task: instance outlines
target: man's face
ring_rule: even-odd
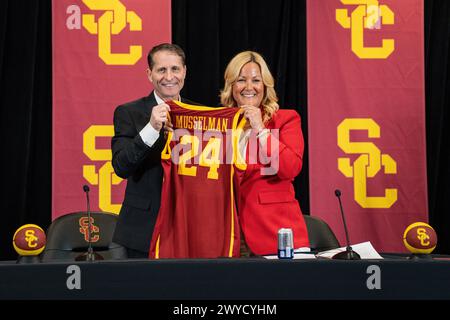
[[[159,51],[154,54],[153,58],[154,64],[152,70],[147,69],[147,74],[150,81],[153,85],[156,92],[161,99],[168,100],[178,99],[180,92],[183,87],[186,74],[186,66],[183,65],[181,57],[169,51]]]
[[[233,97],[239,107],[245,105],[251,105],[255,107],[259,107],[262,101],[264,93],[264,85],[259,65],[253,62],[249,62],[242,67],[239,77],[233,85],[232,90]]]

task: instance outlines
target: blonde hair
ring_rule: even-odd
[[[237,80],[243,66],[248,63],[251,62],[258,64],[261,70],[262,79],[265,89],[263,98],[261,103],[263,115],[263,122],[266,123],[270,120],[275,112],[279,109],[278,100],[274,87],[274,79],[266,63],[263,58],[259,53],[251,51],[245,51],[238,54],[234,57],[232,59],[227,66],[224,75],[225,82],[224,87],[220,94],[221,104],[226,107],[236,106],[236,102],[233,97],[232,90],[233,85]]]

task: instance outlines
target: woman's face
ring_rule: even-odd
[[[243,66],[237,79],[232,88],[233,97],[236,102],[238,107],[245,105],[251,105],[255,107],[259,107],[263,99],[264,91],[264,85],[259,65],[253,62],[249,62]]]

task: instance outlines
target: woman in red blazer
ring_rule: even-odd
[[[264,60],[260,54],[250,51],[246,51],[238,54],[231,60],[225,71],[225,84],[221,94],[222,105],[231,107],[236,106],[241,107],[248,122],[247,127],[239,142],[241,152],[246,155],[247,169],[237,174],[236,184],[238,213],[243,237],[244,247],[248,246],[252,253],[260,255],[273,254],[277,253],[277,233],[280,228],[292,228],[294,237],[294,248],[309,247],[309,241],[306,227],[300,207],[296,199],[292,181],[301,172],[304,147],[300,116],[293,110],[279,110],[278,100],[274,87],[274,80]],[[261,158],[259,151],[267,156]],[[266,159],[271,160],[268,165]]]

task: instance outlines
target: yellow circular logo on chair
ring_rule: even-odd
[[[45,233],[43,229],[37,225],[33,224],[27,224],[18,228],[14,234],[13,239],[13,244],[14,248],[19,255],[24,256],[29,256],[38,255],[44,250],[46,242],[46,237]]]

